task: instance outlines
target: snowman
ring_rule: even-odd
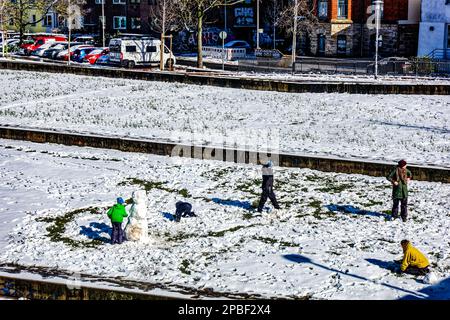
[[[132,241],[136,241],[143,242],[148,240],[148,233],[147,210],[146,202],[147,198],[146,191],[144,190],[140,190],[133,192],[132,197],[133,203],[131,208],[129,217],[128,222],[125,228],[125,233],[127,240]]]

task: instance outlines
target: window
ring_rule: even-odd
[[[105,4],[105,0],[95,0],[95,4]]]
[[[447,48],[450,48],[450,24],[448,25],[447,26]]]
[[[43,24],[44,26],[51,27],[53,26],[52,21],[53,23],[53,16],[51,14],[47,14],[45,18]]]
[[[141,27],[141,21],[140,17],[132,17],[131,20],[131,29],[135,29],[134,30],[142,28]]]
[[[126,4],[126,0],[113,0],[113,4]]]
[[[130,3],[133,4],[138,4],[142,1],[138,0],[130,0]]]
[[[383,19],[384,15],[384,3],[383,1],[380,5],[380,19]],[[375,2],[377,0],[370,0],[372,1],[372,5],[373,11],[372,9],[372,14],[373,14],[377,13],[375,11],[376,7]]]
[[[148,4],[151,5],[156,5],[156,3],[157,5],[156,0],[148,0]]]
[[[116,29],[126,29],[126,17],[124,16],[114,16],[113,19],[113,28]]]
[[[126,52],[136,52],[136,47],[135,45],[133,46],[126,46],[125,49]]]
[[[35,26],[36,26],[36,15],[32,15],[32,22],[31,20],[32,24],[30,25]]]
[[[328,0],[319,0],[318,5],[318,17],[321,19],[326,19],[328,16]]]
[[[345,35],[339,35],[337,38],[337,55],[341,56],[346,55],[347,47],[347,40]]]
[[[146,46],[146,52],[157,52],[157,50],[156,46]]]
[[[338,0],[338,18],[341,19],[347,19],[348,17],[348,0]]]

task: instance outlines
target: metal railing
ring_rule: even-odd
[[[434,61],[427,59],[416,59],[418,60],[398,61],[392,61],[380,62],[378,68],[378,73],[381,75],[406,76],[450,76],[450,61]],[[365,75],[373,75],[375,71],[375,62],[341,61],[295,61],[294,73],[307,73],[330,74],[342,74]]]

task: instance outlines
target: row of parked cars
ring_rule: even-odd
[[[91,37],[83,37],[75,38],[70,44],[70,49],[69,47],[69,43],[64,35],[42,35],[34,38],[34,43],[23,43],[20,48],[19,53],[24,55],[56,60],[67,61],[69,60],[81,63],[86,62],[91,64],[102,63],[108,63],[109,59],[109,48],[105,47],[98,47],[94,46],[94,39]]]

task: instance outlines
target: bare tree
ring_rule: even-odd
[[[161,34],[160,62],[160,70],[164,70],[164,63],[163,59],[165,38],[167,32],[172,32],[180,28],[180,18],[178,4],[179,0],[159,0],[156,4],[150,7],[149,14],[149,19],[148,23],[150,30]]]
[[[197,33],[197,68],[203,68],[202,49],[202,42],[203,24],[207,14],[213,9],[225,4],[223,0],[176,0],[178,3],[178,9],[183,23],[187,30],[196,29]],[[227,4],[231,6],[231,3]],[[242,2],[238,0],[237,2]]]
[[[20,0],[10,1],[4,0],[4,5],[3,9],[12,25],[15,29],[19,31],[20,37],[20,43],[22,43],[24,33],[27,27],[32,26],[44,20],[46,16],[52,9],[60,0]],[[30,21],[30,13],[35,11],[41,15],[37,20]]]
[[[265,16],[265,22],[269,24],[273,29],[273,47],[275,50],[276,46],[276,29],[279,25],[283,16],[283,11],[282,0],[269,0],[269,4],[265,7],[264,18]]]

